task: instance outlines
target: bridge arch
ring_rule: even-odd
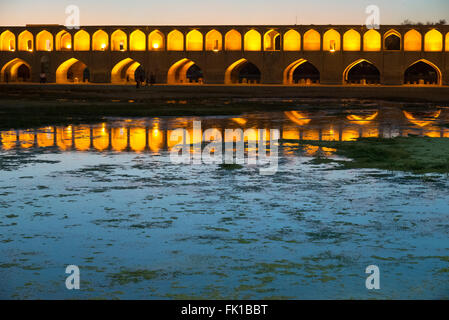
[[[164,34],[158,30],[154,30],[149,34],[148,39],[148,47],[150,51],[159,51],[164,49]]]
[[[225,74],[225,81],[224,79],[225,84],[253,83],[260,83],[261,77],[261,73],[259,68],[254,64],[250,62],[246,59],[243,58],[238,60],[233,63],[226,69]]]
[[[74,34],[74,50],[77,51],[89,51],[90,49],[90,37],[89,33],[84,30],[81,30]]]
[[[92,37],[92,50],[95,51],[104,51],[108,49],[109,39],[109,38],[108,34],[104,31],[100,29],[95,32]]]
[[[34,47],[34,38],[32,33],[27,30],[25,30],[19,34],[18,39],[18,47],[19,51],[33,51]]]
[[[252,29],[245,33],[244,38],[244,50],[247,51],[261,51],[261,37],[260,33],[256,30]]]
[[[176,62],[172,65],[168,71],[167,76],[167,84],[179,84],[198,83],[202,83],[204,78],[203,73],[200,67],[193,61],[189,59],[185,58]]]
[[[27,62],[19,58],[15,58],[7,63],[3,66],[0,73],[1,81],[6,82],[7,78],[9,82],[27,81],[31,79],[31,65]]]
[[[360,33],[353,29],[349,29],[351,30],[346,31],[343,36],[343,50],[346,51],[360,51],[361,47],[360,42],[361,44],[361,38]]]
[[[363,40],[363,50],[366,51],[381,51],[381,36],[379,32],[374,29],[371,29],[364,33]]]
[[[264,51],[280,51],[281,47],[280,34],[276,30],[272,29],[268,31],[267,31],[264,36]]]
[[[290,64],[284,69],[283,74],[283,84],[293,84],[298,83],[305,84],[309,85],[313,83],[320,83],[320,73],[316,67],[308,61],[304,59],[298,59]]]
[[[56,71],[56,83],[78,83],[86,81],[89,82],[90,73],[88,69],[87,65],[75,58],[70,58],[59,65]]]
[[[183,51],[184,49],[184,35],[179,31],[175,29],[170,32],[167,37],[167,50],[172,51]]]
[[[449,31],[446,35],[445,40],[445,45],[446,43],[445,50],[447,52],[449,52]]]
[[[301,38],[300,33],[293,29],[289,29],[284,35],[283,40],[283,50],[286,51],[300,51],[301,49]]]
[[[305,51],[319,51],[321,46],[321,37],[319,33],[315,30],[314,29],[310,29],[304,34],[303,39],[303,47]]]
[[[140,63],[130,58],[125,58],[117,63],[111,70],[111,83],[115,83],[117,84],[121,83],[134,82],[135,80],[134,75],[137,68],[142,67]]]
[[[421,59],[411,64],[405,71],[404,74],[404,84],[434,85],[442,85],[442,73],[440,69],[433,63],[425,59]]]
[[[421,33],[420,33],[414,29],[412,29],[407,32],[404,36],[404,51],[421,51],[422,47],[422,37]]]
[[[127,36],[125,32],[120,29],[118,29],[111,34],[111,50],[114,51],[127,51]]]
[[[327,51],[331,52],[340,51],[341,49],[341,36],[339,32],[333,29],[329,29],[331,30],[326,31],[323,36],[323,51]]]
[[[135,29],[130,35],[130,50],[133,51],[145,51],[146,49],[146,34],[139,29]]]
[[[43,30],[36,35],[36,51],[52,51],[53,49],[53,35],[49,32],[47,30]]]
[[[16,49],[16,40],[15,36],[11,31],[7,30],[0,35],[0,51],[15,51]]]
[[[435,29],[432,29],[425,34],[424,41],[424,50],[427,51],[433,52],[434,51],[443,51],[443,37],[442,33]]]
[[[364,85],[369,84],[380,84],[380,73],[378,68],[371,62],[365,59],[359,59],[352,63],[344,70],[343,75],[343,84],[362,84]]]
[[[401,44],[402,38],[401,34],[397,31],[393,29],[388,30],[384,35],[384,50],[389,51],[397,51],[401,50],[402,46]]]
[[[72,37],[70,33],[65,30],[62,30],[56,34],[55,39],[55,50],[58,51],[70,51],[72,48]]]
[[[222,34],[218,31],[214,29],[211,29],[206,35],[206,43],[205,47],[206,51],[212,51],[216,52],[222,50]]]
[[[241,51],[242,47],[242,38],[241,33],[234,29],[232,29],[225,34],[225,50],[228,51]]]
[[[191,30],[186,36],[186,50],[189,51],[202,51],[203,49],[203,36],[201,32],[197,30]]]

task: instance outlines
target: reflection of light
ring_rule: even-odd
[[[408,112],[404,110],[403,113],[406,118],[412,123],[420,127],[423,127],[428,125],[432,120],[420,120],[415,118],[415,116]],[[433,114],[428,116],[428,118],[431,118],[436,119],[440,116],[441,112],[441,110],[437,110],[439,111],[433,113]]]
[[[247,120],[243,118],[233,118],[230,120],[232,120],[240,125],[242,125],[242,126],[246,124],[247,122]]]
[[[290,120],[297,124],[301,126],[307,125],[307,124],[312,120],[308,118],[303,114],[296,111],[286,111],[285,114]]]
[[[347,119],[356,123],[362,125],[366,124],[373,120],[378,116],[378,112],[376,112],[371,115],[367,116],[352,115],[352,114],[347,116]]]

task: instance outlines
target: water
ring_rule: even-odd
[[[247,114],[239,117],[200,117],[133,119],[111,119],[99,124],[3,131],[0,157],[0,299],[29,298],[55,299],[78,298],[162,299],[169,298],[247,298],[344,299],[351,298],[440,299],[449,297],[448,265],[449,261],[449,193],[447,176],[434,174],[423,176],[372,169],[354,170],[336,170],[333,164],[310,164],[311,156],[320,153],[332,157],[332,150],[297,145],[299,140],[348,140],[358,137],[393,136],[413,134],[449,138],[449,130],[439,125],[448,122],[449,111],[444,107],[425,109],[373,105],[362,110],[343,108],[312,112],[273,112]],[[223,170],[216,164],[186,165],[170,163],[169,151],[174,145],[167,139],[175,128],[191,128],[193,120],[200,120],[203,128],[279,128],[284,140],[279,147],[279,171],[273,176],[260,175],[256,166],[247,165],[235,170]],[[81,269],[81,290],[66,290],[65,267],[76,264]],[[373,264],[379,266],[381,274],[381,290],[367,290],[365,268]]]

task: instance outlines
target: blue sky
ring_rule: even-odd
[[[449,21],[449,0],[312,0],[308,1],[298,0],[275,0],[271,1],[259,0],[164,0],[160,1],[144,0],[0,0],[0,25],[51,24],[64,24],[66,18],[65,9],[66,5],[74,4],[79,6],[81,15],[81,25],[204,25],[237,24],[295,24],[295,20],[300,24],[364,24],[366,19],[365,8],[369,5],[377,5],[380,9],[380,24],[398,24],[405,19],[424,22],[445,19]]]

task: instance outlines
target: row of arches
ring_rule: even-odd
[[[16,36],[9,30],[4,31],[0,36],[0,51],[35,51],[103,51],[107,50],[116,51],[157,51],[161,50],[176,51],[223,51],[242,51],[298,51],[302,49],[306,51],[379,51],[383,50],[426,51],[443,51],[444,42],[442,33],[435,29],[429,31],[423,36],[419,31],[412,29],[405,33],[403,39],[401,34],[392,28],[383,35],[383,45],[381,33],[373,29],[366,31],[363,35],[354,29],[350,29],[341,35],[336,29],[329,29],[322,35],[313,28],[301,35],[297,30],[291,29],[281,35],[278,31],[271,29],[263,35],[255,29],[251,29],[243,35],[234,28],[223,35],[214,28],[205,34],[205,38],[199,30],[192,30],[185,35],[179,30],[173,30],[165,36],[160,30],[154,30],[147,35],[142,31],[137,29],[130,33],[129,38],[125,32],[119,29],[115,31],[110,35],[105,31],[100,29],[91,35],[86,30],[80,30],[73,35],[67,31],[63,30],[57,33],[55,37],[48,31],[44,30],[38,33],[35,38],[30,31],[25,30],[18,35],[16,48]],[[449,51],[449,33],[446,33],[446,51]]]
[[[408,67],[404,73],[403,84],[418,85],[442,85],[442,73],[436,65],[429,61],[421,59]],[[381,75],[379,69],[372,63],[365,59],[359,59],[348,65],[342,73],[343,84],[381,84]],[[299,84],[308,85],[319,84],[321,78],[320,71],[311,63],[304,59],[298,59],[287,66],[283,72],[283,84]],[[253,63],[244,58],[242,58],[229,65],[224,72],[224,84],[256,84],[261,83],[261,70]],[[201,67],[190,59],[184,58],[173,64],[167,72],[167,84],[176,84],[203,83],[204,76]],[[75,58],[71,58],[60,64],[56,71],[56,83],[63,83],[90,82],[90,72],[87,65]],[[134,75],[138,69],[144,73],[143,66],[137,61],[130,58],[126,58],[116,64],[111,71],[111,83],[118,83],[135,82]],[[23,60],[16,58],[5,64],[1,70],[1,81],[28,81],[31,76],[31,66]]]

